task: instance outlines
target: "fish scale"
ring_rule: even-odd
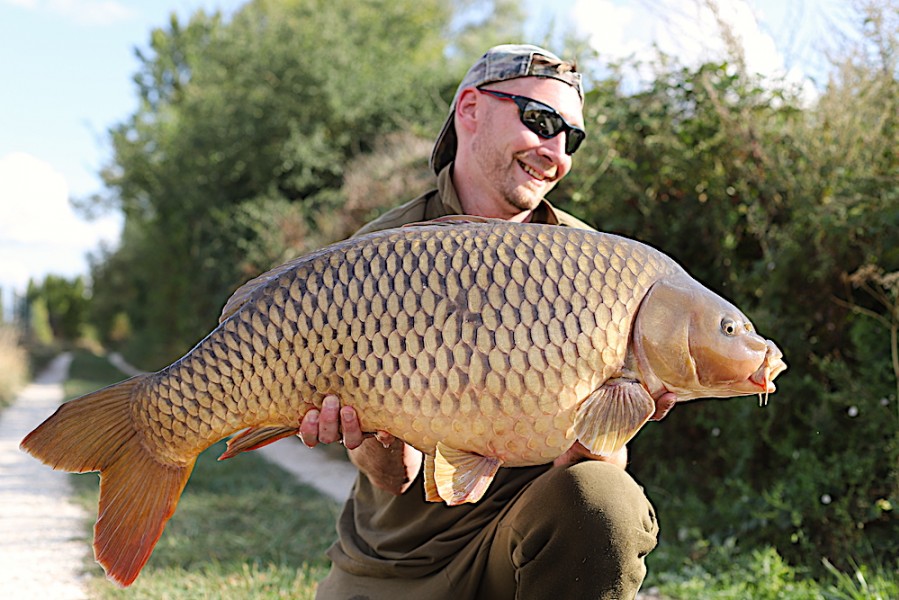
[[[113,580],[128,586],[138,575],[174,511],[199,452],[232,433],[223,459],[296,433],[303,416],[331,393],[355,410],[363,432],[387,431],[424,452],[425,498],[453,505],[481,499],[499,467],[549,463],[579,442],[595,456],[617,453],[658,409],[656,401],[670,390],[680,399],[770,393],[773,379],[786,367],[775,344],[758,336],[740,310],[699,284],[667,256],[635,241],[593,231],[487,220],[418,225],[350,239],[289,262],[244,284],[226,303],[219,326],[182,358],[159,372],[141,375],[66,403],[22,441],[23,448],[54,468],[77,472],[100,471],[101,489],[94,544],[96,558]]]
[[[438,441],[473,451],[483,450],[483,436],[453,427],[453,415],[476,413],[492,422],[493,445],[513,465],[551,460],[574,442],[574,406],[623,364],[631,315],[654,277],[677,268],[663,255],[632,243],[623,255],[615,249],[629,241],[613,238],[596,245],[596,234],[564,229],[543,229],[534,235],[515,226],[432,226],[383,234],[376,240],[349,240],[327,255],[311,255],[255,291],[253,299],[227,318],[186,357],[152,377],[132,412],[159,453],[177,462],[240,428],[296,425],[306,411],[332,392],[357,410],[363,430],[400,431],[405,442],[432,454]],[[180,427],[174,432],[170,419],[159,419],[169,405],[182,407]]]

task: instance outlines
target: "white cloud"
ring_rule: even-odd
[[[104,26],[126,21],[136,16],[136,12],[131,8],[117,0],[2,0],[7,4],[31,10],[49,13],[69,19],[79,24]]]
[[[639,6],[619,4],[611,0],[577,0],[571,8],[571,19],[579,33],[586,35],[592,47],[598,51],[603,59],[613,59],[622,58],[639,52],[651,44],[650,36],[640,35],[644,32],[636,28],[636,17]]]
[[[653,45],[663,52],[674,56],[686,64],[722,57],[725,50],[721,25],[729,29],[746,49],[747,59],[767,69],[782,65],[772,39],[761,31],[749,5],[743,0],[721,0],[712,3],[714,11],[706,1],[648,0],[624,4],[611,0],[577,0],[572,8],[573,20],[588,35],[592,45],[605,57],[620,58],[633,55],[641,59],[651,58],[655,52]]]
[[[133,17],[135,13],[132,9],[116,0],[49,0],[48,5],[53,12],[73,19],[79,23],[89,25],[109,25],[125,21]]]
[[[605,58],[621,58],[638,52],[649,45],[650,40],[635,28],[638,7],[616,3],[611,0],[577,0],[571,9],[572,21],[581,32],[587,35],[590,43]]]
[[[86,225],[76,220],[68,201],[68,187],[64,176],[47,163],[25,153],[15,151],[0,158],[0,239],[23,243],[51,241],[67,242],[83,233],[76,230]]]
[[[0,285],[12,285],[20,290],[30,277],[38,279],[50,273],[71,277],[88,271],[85,256],[88,251],[95,250],[102,241],[115,245],[120,234],[121,224],[119,217],[110,217],[89,222],[83,220],[75,214],[69,202],[66,178],[48,163],[23,152],[15,152],[0,157]]]
[[[786,67],[784,57],[772,35],[762,27],[751,0],[644,0],[622,3],[616,0],[576,0],[571,10],[571,17],[581,34],[586,36],[605,62],[630,57],[648,63],[657,56],[657,50],[674,57],[685,66],[695,66],[704,61],[728,59],[726,36],[730,36],[737,48],[741,48],[747,71],[771,78],[781,78],[790,83],[802,85],[807,95],[814,96],[813,86],[799,69]],[[634,74],[639,81],[652,77],[652,73],[645,71]]]
[[[2,0],[7,4],[14,6],[17,6],[22,8],[31,9],[35,8],[37,4],[37,0]]]

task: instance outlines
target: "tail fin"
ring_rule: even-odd
[[[21,448],[55,469],[76,472],[100,471],[101,480],[98,518],[94,530],[94,548],[96,560],[106,569],[107,577],[125,587],[133,582],[148,559],[168,520],[174,512],[181,494],[193,468],[194,461],[182,466],[161,463],[142,443],[141,436],[132,422],[131,406],[133,395],[149,375],[140,375],[66,403],[22,441]]]

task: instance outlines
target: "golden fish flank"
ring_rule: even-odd
[[[300,258],[249,281],[225,304],[220,325],[180,360],[159,372],[138,377],[67,403],[23,441],[22,447],[53,467],[73,471],[99,470],[103,481],[95,540],[96,557],[112,578],[126,586],[136,578],[175,507],[198,453],[220,439],[245,429],[230,441],[225,458],[295,433],[302,416],[331,392],[356,409],[365,431],[386,430],[423,451],[427,498],[452,504],[478,501],[499,467],[548,463],[579,441],[596,454],[613,454],[654,414],[654,398],[673,390],[683,399],[773,392],[773,380],[785,367],[775,344],[760,337],[737,309],[696,282],[664,254],[637,242],[595,232],[539,225],[459,222],[416,226],[348,240]]]

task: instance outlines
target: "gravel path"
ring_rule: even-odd
[[[66,353],[56,358],[36,380],[19,394],[12,405],[0,412],[0,600],[79,600],[88,598],[83,583],[82,568],[90,550],[83,540],[83,522],[94,517],[68,500],[72,492],[68,473],[53,470],[19,449],[21,440],[54,411],[64,397],[62,382],[66,379],[72,356]],[[347,499],[356,470],[347,462],[330,459],[325,453],[307,448],[300,441],[285,440],[263,449],[262,454],[301,480],[316,487],[340,503]],[[117,368],[130,375],[139,372],[115,354],[109,359]]]
[[[67,375],[72,355],[62,354],[54,360],[42,374],[19,394],[14,403],[0,413],[0,541],[0,598],[22,600],[53,598],[63,600],[88,598],[82,584],[82,566],[89,549],[81,539],[83,522],[88,517],[83,510],[68,500],[71,490],[68,474],[50,469],[18,448],[22,438],[52,413],[64,397],[61,384]]]
[[[18,446],[24,436],[54,411],[64,396],[61,384],[67,376],[72,355],[65,353],[56,358],[42,374],[18,396],[13,404],[0,413],[0,548],[0,600],[33,600],[52,598],[56,600],[80,600],[88,597],[83,586],[82,566],[90,549],[81,539],[83,522],[91,516],[68,500],[72,490],[66,473],[52,470],[20,450]],[[339,502],[347,500],[356,472],[349,462],[331,458],[323,451],[307,448],[298,440],[283,440],[258,450],[269,460],[279,465],[299,479]],[[113,353],[109,361],[125,373],[132,375],[140,372]],[[638,595],[637,600],[656,600],[653,589]]]

